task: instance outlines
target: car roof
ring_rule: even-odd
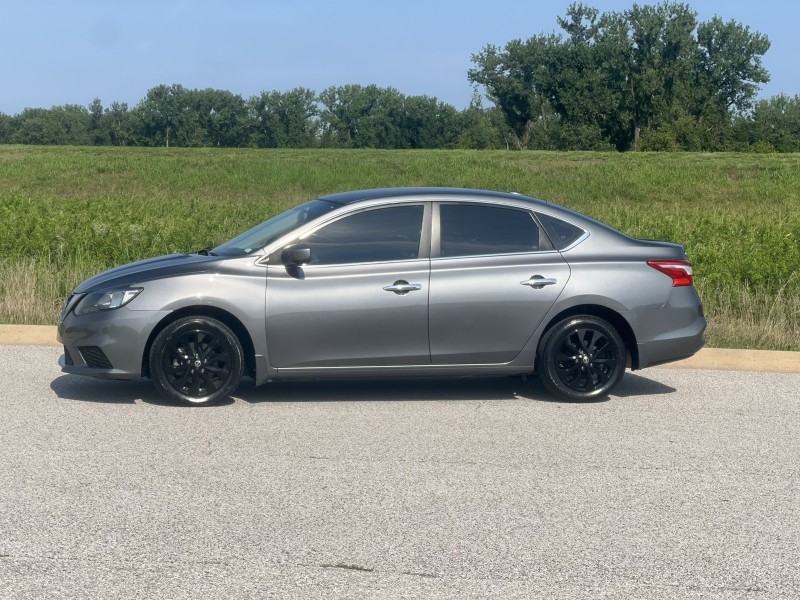
[[[362,201],[389,198],[423,196],[434,196],[438,197],[453,196],[461,200],[492,198],[503,198],[518,201],[527,201],[535,204],[546,205],[550,203],[516,193],[502,192],[474,189],[445,187],[399,187],[397,188],[382,188],[358,190],[326,195],[318,198],[335,204],[346,205]]]
[[[449,196],[460,201],[480,201],[484,199],[506,199],[519,204],[530,204],[532,209],[546,208],[545,212],[570,222],[585,230],[591,229],[596,234],[602,230],[611,235],[634,239],[607,224],[564,206],[540,199],[531,197],[515,192],[503,192],[479,189],[446,187],[395,187],[357,190],[331,194],[317,198],[340,206],[344,206],[363,201],[377,200],[385,198],[403,198],[424,197],[430,199],[445,199]]]

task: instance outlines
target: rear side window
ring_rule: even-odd
[[[534,252],[539,250],[539,229],[531,214],[525,211],[496,206],[468,204],[441,204],[440,209],[440,257],[451,257]]]
[[[579,239],[585,233],[583,229],[549,215],[537,213],[537,216],[556,249],[561,250],[567,247]]]

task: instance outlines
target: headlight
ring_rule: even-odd
[[[81,316],[92,313],[116,309],[126,305],[142,292],[144,288],[131,288],[133,289],[116,290],[91,293],[82,299],[74,311],[75,316]]]

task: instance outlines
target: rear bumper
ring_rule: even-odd
[[[704,338],[701,331],[699,334],[693,336],[664,340],[654,341],[643,344],[638,344],[639,358],[639,369],[684,359],[693,355],[704,346]]]
[[[690,357],[704,346],[704,334],[707,324],[700,299],[694,287],[682,287],[673,289],[666,304],[659,309],[640,313],[636,330],[638,358],[635,368],[641,369]]]

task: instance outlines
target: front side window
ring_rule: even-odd
[[[311,248],[311,259],[309,264],[323,265],[408,260],[418,258],[424,211],[424,205],[409,205],[388,207],[364,211],[353,215],[344,217],[305,236],[300,243]]]
[[[317,199],[302,204],[272,218],[241,234],[229,241],[213,249],[210,253],[226,256],[248,254],[256,250],[260,249],[295,229],[339,207],[335,204],[321,199]]]
[[[534,252],[539,250],[539,229],[531,214],[525,211],[496,206],[464,204],[441,204],[440,209],[440,256],[451,257]]]

